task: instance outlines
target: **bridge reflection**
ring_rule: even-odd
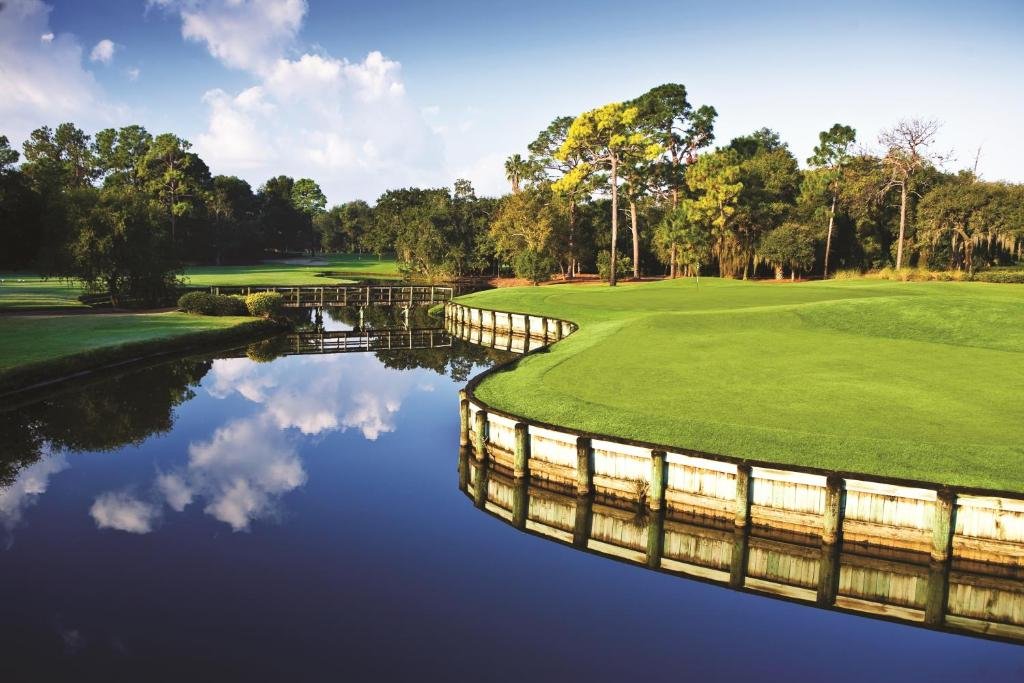
[[[824,544],[820,538],[754,524],[737,528],[732,522],[677,508],[653,511],[644,505],[598,495],[577,495],[569,487],[517,477],[500,465],[475,456],[471,447],[463,447],[459,459],[459,488],[482,510],[525,532],[587,552],[673,575],[822,608],[962,634],[986,637],[1017,643],[1024,643],[1024,583],[1020,579],[1020,568],[991,557],[992,563],[954,558],[936,563],[926,554],[846,543]]]
[[[274,356],[332,354],[348,353],[449,348],[453,345],[452,337],[445,330],[436,328],[369,329],[334,331],[310,331],[281,335],[257,344],[234,350],[226,355],[230,357],[253,357],[253,348],[262,344],[272,351]]]

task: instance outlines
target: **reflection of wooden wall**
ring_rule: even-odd
[[[930,562],[927,554],[892,553],[876,547],[870,556],[857,551],[857,544],[837,546],[819,545],[804,536],[797,542],[789,529],[776,530],[769,527],[739,529],[707,516],[703,522],[682,521],[674,510],[659,514],[622,500],[612,504],[595,502],[592,496],[577,496],[525,478],[516,479],[509,471],[473,456],[471,449],[465,449],[460,460],[460,485],[478,506],[520,529],[591,552],[673,574],[851,613],[881,617],[963,633],[982,634],[1024,643],[1024,581],[989,574],[956,570],[956,561]],[[478,499],[475,488],[482,483],[486,489],[486,499]]]

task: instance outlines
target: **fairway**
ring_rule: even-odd
[[[1024,290],[1017,286],[964,283],[898,283],[866,280],[784,284],[701,279],[699,289],[692,279],[615,287],[559,286],[494,290],[460,298],[467,305],[552,316],[577,322],[581,330],[542,353],[525,358],[514,371],[495,374],[480,385],[476,395],[501,410],[570,428],[708,452],[788,464],[969,486],[1024,491]]]
[[[182,278],[187,286],[309,286],[346,284],[359,279],[398,279],[402,278],[393,259],[381,260],[372,255],[336,254],[306,259],[269,260],[255,265],[212,266],[193,266],[185,269]]]
[[[85,290],[78,284],[55,278],[45,279],[33,274],[15,273],[0,273],[0,310],[60,309],[71,308],[85,308],[78,298]]]

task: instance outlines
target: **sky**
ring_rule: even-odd
[[[475,0],[361,3],[317,0],[0,0],[0,130],[18,147],[32,129],[71,120],[88,132],[138,122],[154,133],[172,132],[189,140],[216,174],[236,174],[256,186],[278,173],[316,179],[332,204],[359,198],[372,202],[387,188],[451,185],[456,178],[469,178],[480,195],[506,193],[503,159],[519,152],[556,116],[576,114],[609,102],[630,99],[665,81],[686,84],[693,105],[711,104],[718,110],[717,144],[765,126],[777,130],[803,164],[820,132],[837,122],[855,126],[860,146],[875,149],[879,130],[904,118],[935,118],[942,123],[936,148],[953,155],[949,170],[977,166],[984,179],[1024,182],[1024,137],[1024,4],[1021,0],[806,2],[565,1],[494,3]]]

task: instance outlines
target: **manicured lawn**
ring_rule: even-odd
[[[269,261],[255,265],[229,266],[197,266],[186,269],[184,276],[186,283],[192,286],[273,286],[327,285],[340,284],[363,278],[397,279],[401,277],[395,261],[390,259],[379,260],[373,255],[360,255],[345,254],[324,256],[311,259],[291,259],[279,261]]]
[[[56,279],[45,280],[35,275],[20,273],[0,273],[0,310],[7,310],[84,307],[77,297],[85,291],[77,285]]]
[[[546,352],[527,357],[514,371],[494,375],[480,385],[477,396],[498,408],[528,417],[582,430],[752,459],[969,486],[1024,491],[1024,286],[971,283],[900,283],[880,281],[837,281],[796,284],[753,283],[702,278],[699,289],[692,280],[624,285],[614,289],[597,286],[557,286],[492,290],[461,298],[467,304],[509,311],[538,313],[575,321],[582,329]]]
[[[176,312],[151,314],[98,314],[92,315],[7,317],[0,320],[0,370],[35,362],[45,361],[99,348],[137,342],[167,339],[185,334],[227,328],[254,320],[246,317],[218,317],[196,316]]]

